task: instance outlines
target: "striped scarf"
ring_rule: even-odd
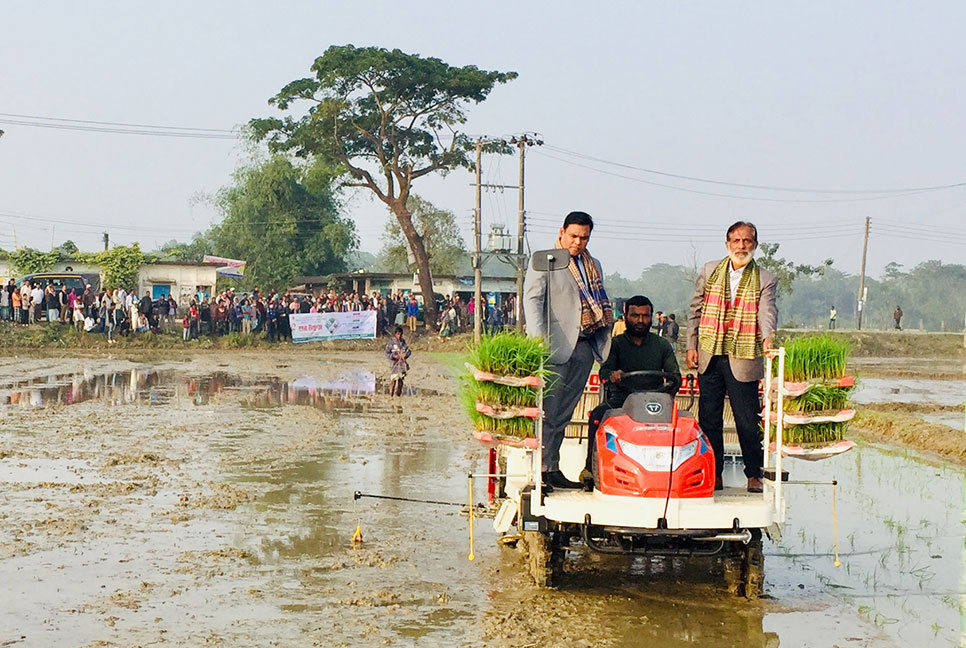
[[[614,321],[612,307],[602,283],[602,279],[590,254],[586,249],[579,255],[583,272],[586,277],[585,281],[576,262],[576,258],[571,256],[568,268],[569,272],[577,283],[581,306],[580,327],[581,333],[588,334],[605,326],[612,326]],[[562,248],[558,240],[555,247]]]
[[[743,359],[754,359],[763,355],[761,334],[757,318],[761,290],[759,270],[754,260],[746,266],[737,286],[733,301],[730,295],[730,258],[726,257],[716,267],[706,283],[699,329],[700,348],[712,355],[729,355]]]

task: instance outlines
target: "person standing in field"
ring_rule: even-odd
[[[832,305],[830,310],[828,328],[830,330],[836,330],[836,323],[837,313],[836,309],[834,305]]]
[[[417,319],[419,311],[419,307],[415,297],[410,295],[410,299],[406,307],[407,311],[407,320],[406,318],[407,325],[411,333],[415,333],[417,328]]]
[[[411,351],[403,337],[403,327],[396,326],[392,337],[386,346],[385,353],[390,365],[390,396],[402,396],[404,379],[410,368],[408,360],[411,355]]]
[[[664,325],[664,336],[668,341],[673,349],[675,349],[679,338],[680,327],[676,320],[676,315],[672,313],[667,316]]]
[[[723,488],[722,473],[724,457],[723,430],[723,408],[726,394],[732,405],[743,458],[748,492],[762,492],[761,472],[763,453],[759,432],[761,406],[758,393],[758,384],[764,374],[763,357],[772,347],[772,338],[777,326],[776,276],[755,264],[754,253],[758,245],[757,230],[752,223],[737,221],[726,232],[727,257],[706,263],[699,274],[689,312],[686,357],[689,368],[698,368],[700,393],[699,408],[699,424],[711,443],[715,457],[716,472],[715,491]]]
[[[901,330],[901,319],[903,316],[903,312],[900,306],[897,305],[893,315],[895,326],[894,325],[895,330]]]

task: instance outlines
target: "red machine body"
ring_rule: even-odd
[[[600,493],[619,496],[667,498],[689,498],[713,497],[715,479],[715,460],[710,444],[693,417],[688,413],[679,416],[677,405],[668,395],[652,392],[642,392],[629,395],[622,408],[608,411],[597,430],[596,446],[597,450],[596,483]]]

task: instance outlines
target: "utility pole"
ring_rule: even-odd
[[[13,233],[14,249],[17,250],[18,248],[16,229],[15,225],[13,226],[12,227]]]
[[[108,232],[104,232],[103,235],[104,251],[108,251],[109,247],[109,236]]]
[[[857,328],[860,331],[862,327],[862,321],[865,302],[865,285],[866,263],[870,226],[870,217],[866,217],[865,222],[865,228],[861,267],[858,301]]]
[[[525,323],[522,308],[524,276],[527,260],[524,253],[525,217],[525,152],[527,146],[542,145],[544,141],[531,138],[525,134],[518,138],[512,138],[510,142],[517,144],[519,151],[518,211],[517,270],[516,301],[515,305],[516,317],[516,327],[518,332],[523,332]]]
[[[473,257],[474,279],[474,343],[479,345],[481,338],[481,310],[482,292],[481,288],[482,274],[481,226],[482,182],[481,163],[483,140],[478,138],[476,144],[476,202],[474,216],[474,246],[475,252]]]

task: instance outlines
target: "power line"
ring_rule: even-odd
[[[966,186],[966,182],[962,182],[943,185],[897,189],[856,189],[852,190],[844,189],[822,189],[789,187],[731,182],[673,173],[631,165],[604,159],[550,145],[546,145],[548,149],[564,154],[610,165],[655,175],[724,186],[782,192],[821,194],[877,194],[900,193],[913,193],[928,191],[942,190]]]
[[[50,129],[80,131],[121,134],[182,138],[227,140],[237,140],[237,135],[228,135],[188,132],[160,131],[125,129],[120,128],[94,127],[63,124],[46,124],[6,119],[0,119],[0,124],[25,126]]]
[[[64,122],[93,125],[102,126],[116,126],[132,128],[144,128],[162,130],[189,131],[200,131],[204,132],[237,134],[239,132],[235,129],[221,129],[194,127],[187,127],[141,124],[101,121],[74,119],[62,118],[6,113],[0,113],[0,117],[38,120],[56,122]]]
[[[611,232],[601,227],[595,227],[592,239],[620,240],[625,241],[684,242],[723,243],[721,237],[716,234],[690,234],[654,233],[643,230],[637,233],[625,232]],[[838,238],[851,238],[861,233],[857,230],[852,231],[839,231],[835,232],[819,231],[813,234],[777,236],[769,237],[770,242],[776,242],[780,243],[804,240],[820,240]],[[558,227],[540,224],[531,224],[530,229],[531,233],[554,234],[558,232]]]
[[[742,200],[766,202],[795,203],[847,203],[889,199],[914,195],[930,191],[932,189],[918,190],[888,195],[872,196],[852,198],[805,199],[747,196],[729,194],[693,189],[651,181],[631,176],[611,172],[595,167],[578,163],[541,152],[537,152],[537,154],[566,164],[594,171],[601,174],[659,187],[687,193]],[[966,186],[966,182],[954,185],[949,188]]]
[[[596,221],[595,230],[599,228],[608,229],[618,228],[625,229],[655,231],[668,230],[677,232],[684,228],[702,229],[716,231],[725,231],[721,222],[695,222],[679,219],[671,223],[650,222],[644,219],[633,221],[607,218]],[[854,227],[859,227],[859,223],[847,223],[840,219],[821,222],[817,221],[810,221],[806,223],[793,224],[762,225],[757,229],[771,233],[778,231],[790,234],[797,232],[806,233],[814,232],[817,227],[821,227],[824,231]],[[559,225],[562,221],[557,215],[542,216],[532,216],[532,214],[547,214],[547,212],[538,212],[528,211],[529,220],[542,223]],[[723,234],[719,237],[724,240]]]

